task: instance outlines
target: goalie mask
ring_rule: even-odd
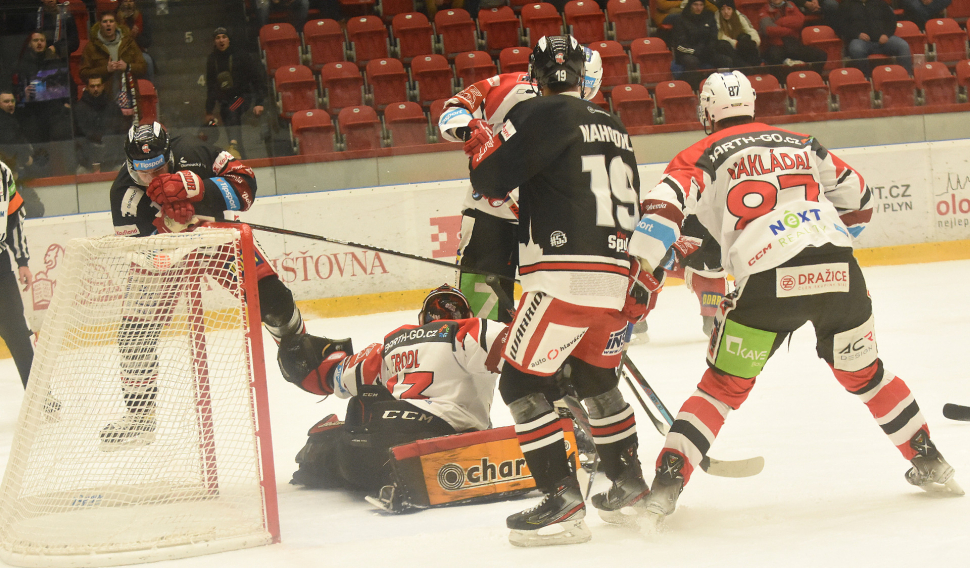
[[[431,292],[425,299],[419,315],[419,324],[423,325],[438,320],[456,320],[472,318],[473,315],[467,300],[461,291],[447,284],[444,284]]]
[[[739,71],[713,73],[709,76],[700,92],[698,110],[698,116],[705,129],[705,133],[709,134],[715,124],[723,119],[740,116],[754,117],[756,93],[747,77]]]
[[[133,125],[129,130],[125,148],[128,169],[131,176],[139,185],[146,186],[160,173],[167,173],[165,168],[173,163],[169,137],[164,127],[158,122],[144,125]]]
[[[540,90],[548,88],[556,92],[562,92],[583,83],[585,79],[585,65],[587,58],[586,49],[577,42],[572,36],[545,36],[540,38],[530,57],[530,76],[532,81],[539,85]]]

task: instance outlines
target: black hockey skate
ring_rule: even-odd
[[[645,499],[646,517],[654,530],[659,529],[667,516],[674,512],[679,495],[683,491],[684,479],[681,473],[684,463],[683,457],[673,452],[667,452],[662,455],[654,480],[650,494]]]
[[[154,405],[135,409],[129,409],[120,420],[110,423],[101,430],[100,437],[101,442],[100,447],[101,451],[109,452],[131,447],[151,444],[155,439],[156,422]]]
[[[646,513],[645,498],[651,493],[643,477],[639,461],[636,456],[636,445],[620,453],[620,459],[623,466],[622,472],[606,492],[594,495],[591,500],[599,515],[603,520],[610,523],[636,526],[638,522],[638,517]]]
[[[591,540],[591,533],[584,520],[586,509],[577,479],[572,475],[560,481],[552,492],[547,492],[541,502],[534,507],[507,517],[507,527],[511,530],[509,538],[510,543],[516,546],[527,547],[582,543]]]
[[[910,462],[914,465],[905,474],[906,480],[911,484],[928,492],[943,493],[950,493],[956,495],[964,495],[964,491],[956,481],[954,477],[955,470],[943,458],[924,430],[920,430],[910,441],[910,446],[918,453]]]

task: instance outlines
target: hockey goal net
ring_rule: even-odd
[[[142,238],[109,237],[70,241],[39,342],[0,492],[0,558],[10,564],[26,566],[102,566],[170,559],[279,542],[279,529],[252,237],[246,225],[216,225],[191,232]]]

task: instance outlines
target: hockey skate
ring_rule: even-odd
[[[146,408],[143,407],[135,410],[128,410],[120,420],[110,423],[101,430],[100,437],[101,442],[100,447],[101,451],[109,452],[131,447],[151,444],[155,439],[156,422],[154,406]]]
[[[540,503],[534,507],[507,517],[507,527],[511,529],[509,540],[512,545],[523,547],[558,545],[588,542],[591,538],[591,533],[584,520],[586,509],[577,479],[571,475],[560,481],[552,492],[546,494]]]
[[[660,465],[657,470],[650,494],[646,497],[644,506],[646,511],[647,527],[655,531],[659,530],[663,525],[665,518],[674,512],[679,495],[683,491],[684,479],[681,473],[684,464],[683,457],[672,452],[665,452],[661,458]]]
[[[599,515],[605,522],[634,526],[638,525],[638,517],[645,513],[645,498],[649,495],[650,491],[643,477],[639,461],[636,456],[636,445],[620,453],[620,458],[623,468],[622,473],[613,482],[612,486],[605,492],[594,495],[591,500]]]
[[[416,509],[406,498],[404,493],[396,484],[384,485],[375,496],[365,496],[365,501],[388,513],[397,514],[408,512]]]
[[[947,463],[924,431],[920,430],[910,442],[910,446],[918,453],[910,462],[914,465],[905,474],[906,480],[911,484],[931,493],[947,493],[959,496],[964,495],[964,491],[956,481],[954,477],[955,469]]]

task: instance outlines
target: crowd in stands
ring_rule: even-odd
[[[531,50],[540,36],[569,33],[602,55],[604,70],[603,87],[593,102],[619,115],[635,135],[663,124],[676,129],[698,128],[694,109],[701,80],[714,69],[741,69],[759,90],[759,118],[774,121],[812,120],[836,111],[881,116],[880,109],[932,107],[940,112],[965,102],[970,70],[966,24],[970,0],[576,0],[536,3],[514,0],[238,0],[251,29],[216,28],[205,68],[205,105],[197,120],[211,126],[209,141],[219,141],[234,154],[246,156],[243,127],[259,124],[287,134],[294,155],[421,146],[444,149],[435,126],[443,101],[468,84],[500,72],[526,71]],[[36,0],[36,10],[0,18],[4,34],[22,34],[26,39],[14,65],[0,70],[0,156],[21,176],[32,177],[110,171],[121,164],[114,140],[129,128],[137,103],[155,92],[152,80],[167,64],[152,57],[154,0]],[[59,168],[42,144],[72,140],[77,157],[71,169]],[[140,119],[158,116],[154,107],[140,109]]]

